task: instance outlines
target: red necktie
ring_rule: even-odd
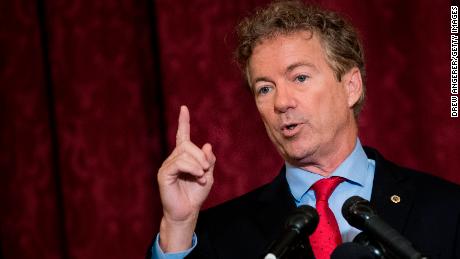
[[[311,187],[314,190],[316,198],[316,208],[319,215],[319,223],[314,233],[310,237],[310,241],[316,259],[329,259],[332,252],[338,245],[342,243],[342,240],[337,222],[333,213],[329,207],[328,200],[334,189],[345,179],[340,177],[331,177],[329,178],[325,178],[318,181]]]

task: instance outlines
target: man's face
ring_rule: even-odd
[[[340,83],[326,60],[325,52],[322,47],[318,36],[307,32],[301,31],[264,40],[255,47],[249,61],[248,70],[250,84],[255,97],[256,104],[269,136],[284,159],[294,165],[302,167],[317,163],[321,160],[335,155],[342,145],[355,144],[357,130],[351,107],[357,101],[356,88],[349,79],[362,81],[358,69],[353,69],[344,75]]]

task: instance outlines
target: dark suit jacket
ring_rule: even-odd
[[[460,258],[460,187],[432,176],[409,169],[398,166],[386,160],[376,151],[369,148],[365,148],[367,156],[376,161],[376,166],[371,201],[380,217],[410,240],[417,249],[431,258]],[[295,203],[288,186],[285,175],[286,170],[282,169],[280,174],[271,182],[242,196],[200,213],[196,231],[198,238],[198,245],[187,258],[260,258],[269,244],[279,236],[283,228],[284,221],[288,213],[295,208]],[[392,202],[390,196],[397,195],[402,199],[399,203]]]

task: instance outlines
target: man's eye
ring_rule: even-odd
[[[296,77],[296,80],[300,82],[304,82],[305,81],[309,78],[308,77],[307,75],[300,75]]]
[[[270,88],[266,86],[262,87],[258,90],[258,93],[263,95],[268,93],[269,91],[270,93]]]

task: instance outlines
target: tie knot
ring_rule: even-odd
[[[328,178],[324,178],[320,180],[319,180],[313,184],[312,189],[314,190],[316,198],[316,202],[321,201],[325,201],[327,202],[330,196],[334,190],[340,183],[344,181],[344,178],[340,177],[332,177]]]

